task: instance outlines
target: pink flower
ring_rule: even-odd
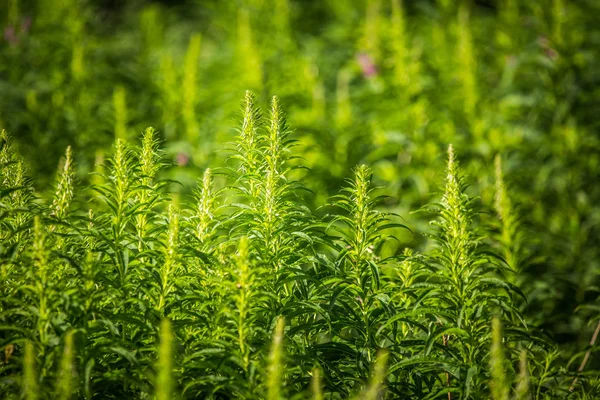
[[[32,20],[31,17],[27,16],[23,18],[21,25],[21,33],[25,34],[29,32],[30,29],[32,24]]]
[[[4,33],[4,39],[12,45],[16,45],[18,42],[18,38],[16,34],[14,26],[10,25],[5,28]]]
[[[543,49],[544,53],[549,59],[554,60],[558,58],[559,54],[557,50],[551,46],[551,43],[546,36],[540,36],[537,40],[538,45]]]
[[[376,66],[372,58],[366,53],[359,53],[357,56],[357,61],[361,68],[364,78],[370,78],[376,76],[378,71]]]
[[[22,19],[21,24],[18,28],[12,25],[7,26],[4,31],[4,38],[10,45],[14,46],[18,44],[23,36],[27,35],[30,29],[32,21],[30,17],[26,17]]]
[[[190,159],[189,155],[184,152],[179,152],[176,157],[176,162],[178,166],[186,166],[188,163]]]
[[[547,37],[545,36],[540,36],[537,38],[537,42],[539,46],[544,47],[544,48],[549,46],[549,41]]]
[[[558,52],[553,48],[549,47],[545,49],[545,53],[547,57],[553,60],[556,60],[554,59],[558,58]]]

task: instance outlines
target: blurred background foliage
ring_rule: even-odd
[[[354,166],[364,162],[372,167],[376,184],[392,197],[382,206],[402,215],[414,232],[428,231],[426,212],[414,212],[433,199],[444,177],[445,151],[450,142],[456,147],[475,194],[481,194],[480,209],[490,227],[498,232],[498,242],[513,240],[508,258],[517,272],[514,278],[528,297],[528,316],[570,353],[584,349],[600,315],[597,298],[600,267],[600,143],[597,112],[600,99],[600,2],[593,0],[403,1],[373,0],[190,0],[186,1],[50,0],[5,0],[0,3],[0,127],[12,133],[19,151],[28,161],[40,192],[49,190],[59,157],[70,144],[76,156],[79,180],[86,184],[96,164],[101,163],[115,136],[134,141],[147,125],[159,130],[173,164],[168,176],[183,183],[178,190],[185,194],[207,166],[223,162],[225,144],[235,137],[240,101],[246,88],[254,91],[264,106],[273,93],[280,97],[298,141],[297,150],[311,171],[304,183],[314,192],[310,205],[323,204],[328,197],[337,193]],[[514,221],[522,233],[516,238],[502,238],[497,204],[509,204],[520,216]],[[419,249],[429,245],[422,235],[399,232],[399,244],[389,244],[389,253],[406,246]],[[495,181],[497,155],[501,161],[508,199],[498,199]]]

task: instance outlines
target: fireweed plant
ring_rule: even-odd
[[[3,131],[0,140],[0,292],[0,392],[5,399],[140,398],[173,399],[221,398],[408,399],[511,399],[594,398],[598,385],[581,370],[578,379],[591,384],[573,385],[573,376],[555,365],[556,349],[535,327],[526,325],[526,299],[513,281],[521,257],[518,244],[524,236],[497,161],[497,209],[500,227],[487,230],[477,198],[470,195],[453,146],[448,147],[445,183],[440,181],[439,201],[421,210],[432,217],[432,228],[426,232],[430,245],[423,253],[408,249],[386,254],[384,248],[397,232],[409,230],[400,216],[377,210],[384,199],[371,184],[371,171],[366,165],[357,166],[344,189],[317,212],[307,208],[302,181],[311,177],[294,154],[295,141],[276,96],[267,114],[262,113],[252,92],[247,92],[242,105],[242,121],[225,165],[205,171],[190,199],[169,193],[174,183],[161,177],[168,166],[156,132],[149,127],[136,145],[119,137],[88,191],[87,204],[74,176],[75,156],[69,147],[61,163],[51,199],[36,194],[26,166],[12,146],[9,134]]]

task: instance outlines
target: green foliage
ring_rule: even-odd
[[[30,186],[14,186],[27,181],[14,172],[25,168],[7,160],[2,167],[6,233],[2,240],[3,250],[18,244],[20,251],[2,252],[3,293],[11,294],[2,302],[2,341],[15,352],[2,366],[1,390],[10,399],[22,393],[28,398],[119,397],[144,398],[153,392],[156,398],[236,397],[277,399],[303,396],[311,391],[314,398],[450,397],[508,399],[514,385],[515,398],[527,398],[536,386],[538,399],[560,390],[568,375],[555,372],[549,346],[533,336],[517,301],[521,291],[503,278],[502,259],[485,243],[494,241],[494,232],[482,229],[474,198],[467,196],[465,180],[451,145],[448,151],[447,175],[441,201],[428,207],[437,214],[430,234],[432,247],[420,254],[406,248],[399,254],[383,255],[394,238],[390,233],[408,230],[397,215],[378,210],[378,205],[388,199],[371,186],[372,173],[366,165],[358,166],[340,194],[332,197],[322,218],[303,205],[301,177],[292,150],[294,143],[277,98],[273,98],[268,121],[264,120],[249,91],[243,103],[243,124],[218,188],[211,170],[206,170],[191,198],[170,199],[170,182],[159,177],[168,167],[153,129],[144,130],[139,147],[119,138],[103,169],[101,183],[90,187],[95,194],[91,212],[83,211],[73,176],[74,159],[69,148],[58,175],[55,195],[33,201]],[[18,159],[5,133],[4,160]],[[510,365],[521,363],[513,385]],[[526,348],[536,362],[526,363]],[[545,356],[543,369],[535,363]],[[531,388],[528,369],[535,378]],[[500,317],[506,332],[500,332]]]
[[[290,398],[541,399],[598,397],[598,309],[600,216],[597,66],[599,62],[598,2],[553,0],[477,2],[374,0],[256,0],[184,2],[8,0],[0,4],[0,256],[0,398]],[[238,128],[231,134],[231,121],[245,90]]]

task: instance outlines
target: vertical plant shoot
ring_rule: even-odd
[[[493,400],[508,400],[510,387],[506,374],[505,367],[505,360],[503,346],[502,332],[500,319],[495,316],[492,320],[492,348],[490,354],[490,366],[491,380],[490,384]]]
[[[470,11],[468,3],[461,3],[458,14],[457,35],[457,51],[458,55],[457,59],[459,63],[457,67],[458,79],[460,83],[463,102],[463,106],[464,112],[469,122],[473,124],[476,114],[476,110],[479,100],[479,96],[477,84],[477,66],[470,21]]]
[[[237,41],[236,45],[238,65],[240,65],[239,72],[246,84],[245,86],[257,91],[261,90],[263,83],[263,70],[260,49],[256,44],[255,31],[253,28],[250,14],[247,9],[239,6],[237,18]]]
[[[216,210],[216,196],[214,192],[212,170],[208,167],[204,172],[201,180],[199,180],[195,193],[196,206],[191,218],[190,218],[193,235],[203,251],[209,251],[211,241],[214,237],[217,222],[215,214]]]
[[[114,89],[113,96],[114,121],[114,129],[116,139],[127,140],[128,138],[128,116],[126,98],[126,91],[124,87],[120,86]]]
[[[59,375],[56,390],[57,394],[56,398],[59,400],[68,400],[72,398],[74,393],[74,363],[75,359],[74,338],[74,332],[70,331],[65,336],[65,340],[61,362]]]
[[[498,155],[495,159],[496,191],[494,202],[495,209],[501,224],[500,239],[504,254],[503,255],[509,267],[517,273],[520,269],[520,261],[521,233],[518,215],[510,197],[505,183],[501,157]]]
[[[160,204],[161,197],[159,193],[161,186],[156,183],[156,177],[162,166],[162,159],[156,134],[153,128],[149,128],[144,131],[139,157],[139,183],[140,185],[135,196],[135,201],[137,208],[135,226],[138,239],[138,251],[143,251],[146,244],[146,237],[149,230],[152,226],[151,220],[153,208]]]
[[[521,350],[519,364],[519,371],[516,384],[514,398],[516,400],[527,400],[531,399],[530,392],[530,380],[528,368],[527,354],[526,350]]]
[[[58,221],[62,221],[67,215],[69,207],[73,198],[75,173],[74,164],[71,147],[67,147],[65,157],[63,161],[62,170],[57,180],[55,195],[53,201],[51,208],[51,215],[55,217]]]
[[[185,59],[184,72],[182,84],[183,88],[183,118],[185,125],[186,138],[191,142],[195,142],[198,136],[199,131],[196,116],[198,77],[197,79],[199,62],[201,37],[199,34],[195,34],[190,39]]]
[[[258,131],[261,121],[260,111],[255,104],[255,97],[252,92],[246,91],[245,97],[243,103],[243,120],[237,143],[237,153],[235,157],[240,163],[240,173],[247,185],[248,195],[254,198],[258,198],[258,184],[257,179],[260,172],[259,150],[260,146]]]
[[[283,349],[283,345],[285,321],[282,317],[278,317],[276,324],[269,358],[268,379],[268,385],[267,400],[282,400],[282,390],[284,374]]]
[[[174,390],[174,385],[173,372],[174,368],[173,361],[173,349],[174,337],[171,322],[165,318],[161,320],[160,331],[160,343],[158,351],[157,371],[157,376],[155,386],[155,400],[170,400],[173,398]]]
[[[25,344],[25,348],[23,372],[22,384],[23,396],[26,400],[38,400],[40,392],[39,388],[38,379],[36,368],[37,368],[36,358],[34,345],[29,340]]]
[[[158,306],[158,310],[163,312],[168,300],[169,295],[175,288],[177,272],[179,260],[179,214],[175,206],[171,204],[168,210],[168,227],[164,259],[160,272],[160,292]]]
[[[384,396],[384,384],[387,366],[388,354],[386,351],[380,351],[376,359],[370,383],[363,396],[359,398],[366,400],[376,400]]]
[[[312,394],[312,400],[322,400],[324,399],[322,378],[321,373],[319,368],[314,368],[312,374],[311,384]]]

